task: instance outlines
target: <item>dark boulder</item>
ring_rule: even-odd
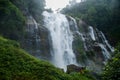
[[[67,65],[67,72],[68,74],[72,72],[78,72],[83,73],[85,69],[85,67],[80,67],[73,64],[69,64],[71,65]]]

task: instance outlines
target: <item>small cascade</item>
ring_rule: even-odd
[[[89,33],[93,41],[97,40],[95,38],[94,30],[92,26],[89,26]]]
[[[104,34],[102,34],[104,33],[100,31],[102,37],[102,41],[105,42],[105,43],[112,53],[113,51],[114,53],[114,48],[109,44]]]
[[[104,54],[105,61],[111,57],[110,52],[108,52],[108,51],[103,44],[99,44],[99,45],[102,50],[103,56]]]
[[[35,26],[35,34],[34,32],[35,36],[36,44],[38,47],[40,44],[40,36],[38,34],[38,24],[33,17],[33,23]]]
[[[78,28],[77,23],[75,19],[73,17],[69,16],[70,20],[71,18],[71,22],[69,22],[69,24],[74,26],[76,32],[77,30],[78,32]]]
[[[53,64],[54,64],[58,67],[60,68],[64,68],[65,72],[66,70],[66,66],[70,64],[76,64],[76,58],[74,52],[73,54],[72,46],[73,38],[73,34],[70,30],[69,23],[66,17],[65,16],[65,15],[58,13],[51,13],[45,12],[43,13],[44,17],[45,27],[47,28],[50,34],[50,37],[52,42],[50,42],[52,46],[52,50],[51,52],[53,53],[51,53],[53,57],[52,56],[52,60]]]
[[[28,25],[26,31],[27,29],[28,34],[32,37],[33,37],[36,43],[36,45],[35,43],[36,47],[40,45],[40,37],[38,33],[38,24],[35,19],[31,16],[28,16],[28,20],[27,25]]]
[[[34,56],[38,57],[39,59],[40,57],[40,53],[39,55],[40,51],[40,47],[41,39],[39,33],[39,29],[38,24],[34,18],[30,15],[28,16],[27,17],[27,25],[25,31],[26,29],[26,34],[24,40],[24,48],[30,53]]]

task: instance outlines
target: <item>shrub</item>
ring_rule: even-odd
[[[120,74],[120,53],[119,49],[115,51],[115,56],[110,60],[109,61],[105,67],[103,72],[102,75],[102,79],[105,80],[120,80],[120,76],[119,78]]]

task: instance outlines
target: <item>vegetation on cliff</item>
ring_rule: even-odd
[[[25,18],[19,9],[8,0],[0,0],[0,35],[2,35],[8,38],[12,39],[17,40],[22,37],[22,36],[24,33]]]
[[[45,5],[45,0],[18,0],[20,1],[16,0],[10,0],[13,4],[17,6],[24,14],[24,15],[29,16],[27,15],[32,15],[35,19],[36,20],[38,21],[36,22],[43,23],[41,22],[42,20],[42,16],[41,15],[44,9]]]

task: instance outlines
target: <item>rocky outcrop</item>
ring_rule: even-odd
[[[24,45],[22,45],[24,49],[28,51],[29,53],[38,58],[45,59],[45,60],[49,60],[51,55],[50,54],[50,48],[48,33],[47,29],[36,22],[36,20],[30,15],[28,15],[27,18],[27,24],[25,28],[26,33],[24,37],[24,40],[22,40],[22,44]]]
[[[84,73],[85,67],[80,67],[73,64],[69,65],[67,65],[67,72],[68,74],[74,72]]]
[[[77,58],[77,62],[83,66],[86,66],[86,68],[90,69],[96,72],[100,72],[101,71],[104,64],[104,62],[105,62],[110,58],[112,53],[114,50],[110,45],[105,37],[103,33],[96,28],[88,25],[83,21],[81,19],[77,24],[74,18],[70,17],[67,19],[69,20],[69,24],[74,35],[73,47],[74,53],[75,53]]]

